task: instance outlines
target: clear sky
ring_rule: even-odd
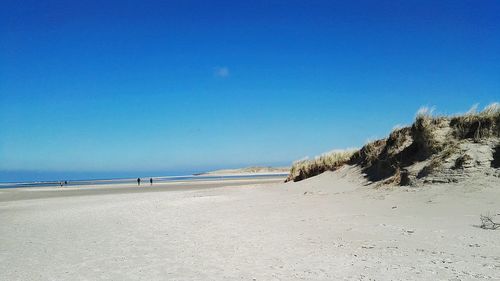
[[[385,136],[396,124],[410,123],[419,107],[424,105],[435,106],[440,113],[464,111],[477,102],[482,106],[500,99],[500,1],[468,1],[98,1],[17,1],[5,0],[0,10],[0,170],[11,174],[15,171],[144,171],[164,174],[253,165],[285,165],[294,160],[338,148],[359,147],[369,139]]]

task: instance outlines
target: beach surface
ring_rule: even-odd
[[[0,190],[0,280],[500,280],[500,231],[480,229],[479,215],[488,213],[498,220],[500,211],[500,180],[496,178],[476,178],[462,183],[431,185],[415,188],[404,187],[374,188],[345,168],[335,172],[330,172],[296,183],[282,183],[283,178],[250,179],[167,183],[152,186],[108,185],[62,188],[21,188]]]

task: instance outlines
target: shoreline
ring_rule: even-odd
[[[165,192],[174,191],[193,190],[234,186],[281,183],[285,180],[285,176],[272,176],[260,177],[256,176],[251,178],[234,178],[203,180],[204,179],[194,180],[167,181],[150,184],[145,182],[139,186],[137,184],[125,183],[113,183],[90,185],[77,185],[60,187],[54,186],[40,186],[9,188],[0,188],[0,203],[16,201],[38,199],[62,197],[85,196],[132,193]]]
[[[500,199],[499,178],[475,178],[463,183],[434,184],[421,188],[372,188],[355,169],[341,169],[298,182],[283,183],[281,178],[170,182],[141,187],[129,184],[102,185],[62,188],[25,188],[0,190],[0,220],[6,227],[0,228],[1,259],[0,270],[5,280],[167,280],[330,280],[334,279],[365,280],[367,276],[377,280],[401,279],[412,280],[445,280],[500,279],[498,232],[479,228],[480,214],[500,214],[496,204]]]
[[[242,173],[238,174],[203,174],[189,175],[169,176],[147,177],[141,177],[141,180],[147,183],[149,178],[153,179],[155,183],[190,181],[215,180],[220,180],[246,178],[258,178],[279,177],[281,176],[286,177],[288,173]],[[100,185],[119,184],[136,184],[136,178],[117,178],[115,179],[96,179],[74,180],[67,180],[68,183],[63,185],[63,188],[82,186]],[[4,189],[19,188],[28,188],[51,187],[60,187],[60,181],[33,181],[31,182],[0,182],[0,190]]]

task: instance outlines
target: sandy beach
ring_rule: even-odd
[[[2,1],[0,24],[0,281],[285,281],[500,280],[500,1],[161,1]]]
[[[499,231],[479,229],[479,215],[489,213],[493,215],[499,212],[500,192],[498,178],[474,179],[474,183],[444,184],[415,188],[407,187],[373,188],[347,168],[295,183],[266,179],[247,181],[173,184],[170,188],[156,186],[152,188],[97,186],[67,190],[47,189],[12,189],[0,191],[0,280],[500,280],[500,254]]]
[[[112,194],[162,192],[169,191],[201,189],[231,186],[236,186],[282,182],[283,176],[268,175],[261,177],[257,176],[252,177],[228,179],[221,180],[213,179],[181,180],[166,182],[155,182],[151,186],[149,182],[144,182],[140,185],[127,183],[120,183],[80,185],[75,185],[60,187],[42,187],[14,188],[0,189],[0,202],[21,200],[49,198],[54,197],[63,197]]]

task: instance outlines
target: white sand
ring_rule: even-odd
[[[334,173],[330,172],[299,183],[275,184],[180,190],[163,192],[111,193],[38,198],[27,200],[18,197],[0,203],[0,280],[476,280],[500,280],[500,232],[477,228],[480,213],[500,213],[500,181],[496,179],[475,179],[473,183],[437,185],[420,188],[373,189],[362,185],[362,181],[351,177],[346,170]],[[9,191],[1,191],[0,197],[7,198]]]
[[[288,174],[290,170],[290,167],[264,167],[257,166],[253,167],[249,167],[236,169],[229,169],[217,170],[199,174],[199,176],[246,176],[250,175],[257,176],[261,175],[265,176],[272,175],[279,175]]]

